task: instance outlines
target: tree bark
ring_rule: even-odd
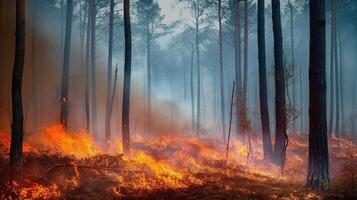
[[[123,97],[122,120],[122,136],[123,150],[125,155],[130,155],[130,119],[130,97],[131,75],[131,59],[132,47],[131,34],[130,11],[130,2],[129,0],[125,0],[123,1],[124,13],[124,24],[125,46],[125,52],[124,75],[124,85]]]
[[[107,92],[106,110],[105,127],[105,140],[106,142],[110,141],[111,137],[111,129],[110,125],[111,111],[111,104],[112,76],[112,64],[113,44],[113,25],[114,5],[114,0],[111,0],[110,3],[109,25],[109,35],[108,54],[108,63]]]
[[[280,4],[280,0],[272,0],[272,19],[273,23],[274,45],[274,49],[275,71],[275,102],[276,106],[275,107],[276,126],[275,145],[274,149],[275,157],[275,161],[282,166],[284,161],[286,137],[286,117],[285,86],[285,76],[283,60],[283,45],[282,34],[281,21]]]
[[[290,15],[290,31],[291,49],[291,53],[292,77],[292,82],[293,98],[292,104],[295,105],[296,99],[296,92],[295,73],[295,54],[294,29],[294,10],[291,0],[288,0],[288,4]],[[297,131],[296,130],[296,120],[294,119],[292,123],[293,123],[293,132]]]
[[[72,27],[73,5],[73,0],[67,0],[67,5],[66,24],[65,41],[64,45],[63,64],[62,79],[61,100],[60,122],[64,127],[66,130],[67,128],[68,116],[68,105],[69,99],[68,95],[69,91],[69,73],[70,57],[71,39]]]
[[[330,101],[330,111],[329,116],[330,114],[329,123],[329,129],[328,127],[329,134],[330,139],[331,137],[333,132],[334,116],[334,77],[333,79],[334,73],[334,50],[335,46],[334,41],[334,16],[333,18],[334,8],[333,3],[332,1],[331,10],[331,16],[332,14],[331,23],[331,40],[330,59]],[[333,1],[335,0],[331,0]]]
[[[15,57],[13,70],[11,95],[12,99],[12,116],[11,135],[10,158],[10,164],[15,168],[22,169],[22,153],[23,137],[24,133],[23,128],[23,119],[22,94],[22,83],[24,63],[25,51],[25,0],[16,0],[16,24],[15,47]]]
[[[258,50],[259,72],[259,89],[260,107],[260,111],[262,131],[262,136],[264,155],[264,160],[270,160],[272,157],[272,146],[270,130],[269,115],[268,103],[267,90],[266,65],[265,41],[265,10],[264,12],[265,7],[264,0],[258,0],[258,26],[257,30],[258,40]]]
[[[219,44],[220,68],[220,94],[221,110],[222,136],[223,143],[224,142],[226,142],[226,132],[225,123],[226,125],[225,118],[225,113],[224,104],[225,106],[224,99],[224,83],[223,64],[223,43],[222,24],[222,19],[221,10],[222,12],[221,3],[222,5],[221,0],[219,0],[218,3],[218,9],[219,27]]]
[[[196,27],[196,37],[195,35],[196,46],[197,72],[197,108],[196,115],[197,113],[196,126],[196,133],[197,137],[200,137],[200,118],[201,100],[201,77],[200,62],[200,58],[199,39],[199,12],[200,14],[199,0],[198,0],[197,5],[195,25]]]
[[[309,74],[310,99],[309,100],[309,151],[308,166],[307,187],[314,189],[328,189],[329,185],[329,166],[327,133],[326,112],[326,83],[325,70],[326,72],[325,59],[326,42],[325,39],[325,0],[310,0],[310,51]]]

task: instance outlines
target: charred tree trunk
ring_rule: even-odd
[[[258,27],[257,31],[258,39],[258,50],[259,72],[259,90],[260,106],[260,110],[262,130],[262,135],[264,155],[264,160],[270,160],[272,157],[272,146],[270,130],[268,102],[267,91],[266,65],[265,41],[265,16],[264,12],[265,7],[264,0],[258,0]]]
[[[310,52],[309,75],[310,90],[309,111],[309,118],[310,116],[309,125],[310,128],[309,133],[309,155],[307,183],[307,187],[314,189],[328,189],[329,185],[329,166],[327,133],[326,114],[326,80],[325,73],[326,69],[325,62],[325,52],[326,48],[325,33],[325,0],[310,0]]]
[[[21,169],[22,165],[22,150],[24,130],[23,129],[23,120],[22,95],[22,81],[24,64],[25,50],[25,0],[16,0],[16,24],[15,47],[15,57],[13,70],[11,95],[12,99],[12,114],[11,135],[10,158],[10,163],[13,167]]]
[[[219,40],[220,66],[220,94],[221,110],[222,136],[223,142],[226,142],[226,137],[225,118],[224,99],[224,90],[223,63],[223,43],[222,24],[222,17],[221,13],[222,9],[221,6],[221,0],[219,0],[218,3],[218,9],[219,27]]]
[[[67,5],[66,24],[65,41],[64,45],[63,64],[62,79],[61,100],[60,122],[64,127],[66,130],[67,128],[68,116],[68,105],[69,99],[68,95],[69,91],[69,75],[70,55],[71,39],[72,27],[73,5],[73,0],[67,0]]]
[[[108,69],[107,86],[106,109],[105,128],[105,140],[106,142],[110,141],[111,137],[111,129],[110,125],[111,111],[111,102],[112,76],[112,64],[113,44],[113,28],[114,4],[114,0],[110,0],[110,6],[109,25],[109,35],[108,54]]]
[[[131,34],[130,11],[130,0],[125,0],[123,1],[124,7],[124,23],[125,45],[125,52],[124,75],[123,97],[122,120],[122,134],[123,150],[125,155],[130,155],[130,101],[130,97],[131,75],[131,57],[132,49]]]
[[[94,138],[98,137],[97,136],[97,114],[96,89],[96,13],[97,15],[96,6],[96,2],[95,0],[91,0],[91,88],[92,112],[91,110],[92,118],[92,133]]]
[[[283,60],[283,45],[282,34],[281,21],[280,4],[280,0],[272,0],[272,19],[273,23],[274,43],[274,49],[275,71],[275,102],[276,106],[275,110],[276,124],[276,131],[274,152],[275,154],[275,161],[282,166],[283,166],[285,151],[285,144],[287,139],[286,134],[286,117],[285,86],[285,76]]]
[[[85,94],[84,98],[85,114],[85,128],[88,133],[90,130],[90,109],[89,90],[89,84],[90,68],[89,63],[90,65],[90,51],[91,29],[91,4],[92,0],[89,0],[88,12],[87,17],[86,45],[85,66]]]

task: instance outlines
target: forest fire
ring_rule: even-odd
[[[45,128],[39,133],[34,134],[26,138],[24,144],[24,149],[26,157],[24,161],[24,180],[20,183],[14,181],[2,183],[2,195],[10,193],[18,197],[26,199],[46,199],[75,196],[76,191],[84,191],[99,195],[104,192],[108,197],[127,198],[143,198],[152,193],[160,191],[182,191],[218,183],[223,191],[230,192],[239,190],[239,194],[243,194],[253,197],[259,194],[249,189],[249,182],[254,182],[257,188],[259,184],[269,182],[277,187],[302,183],[306,177],[307,151],[307,136],[300,134],[292,135],[287,153],[287,162],[285,168],[281,174],[280,168],[263,160],[262,145],[260,139],[252,138],[251,143],[254,150],[247,159],[247,145],[237,140],[233,141],[230,150],[229,158],[225,159],[225,145],[219,141],[207,139],[200,139],[190,136],[163,136],[149,139],[145,139],[139,135],[133,136],[133,149],[131,157],[123,157],[120,139],[106,146],[96,143],[89,134],[82,131],[78,133],[68,133],[59,125]],[[339,174],[343,163],[357,158],[357,147],[350,141],[342,139],[333,138],[330,145],[331,151],[330,157],[335,166],[332,170],[332,177]],[[303,189],[295,186],[294,192],[283,194],[294,196],[298,199],[304,194],[306,198],[310,195],[318,198],[318,194],[309,193]],[[7,151],[9,147],[9,135],[1,133],[1,143],[3,150]],[[232,181],[243,181],[245,184],[233,189]],[[276,192],[268,191],[273,200],[278,190]]]

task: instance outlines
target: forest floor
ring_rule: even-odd
[[[61,153],[61,146],[57,146],[57,153],[50,151],[30,151],[25,144],[25,151],[22,176],[18,180],[11,179],[8,164],[9,160],[7,155],[8,143],[0,144],[1,153],[0,158],[0,199],[53,199],[184,199],[357,199],[357,149],[355,143],[346,139],[335,139],[330,142],[330,163],[331,185],[330,190],[325,192],[311,191],[304,187],[306,173],[307,153],[307,136],[297,134],[290,137],[290,142],[287,153],[287,162],[282,174],[278,167],[262,161],[260,151],[253,152],[247,164],[244,158],[246,148],[235,147],[234,142],[229,160],[215,155],[223,152],[216,150],[222,148],[224,144],[216,145],[214,140],[194,140],[181,137],[170,140],[163,138],[157,139],[153,142],[133,142],[133,158],[125,158],[119,153],[98,153],[94,155],[81,157]]]

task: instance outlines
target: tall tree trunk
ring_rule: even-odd
[[[302,67],[301,65],[299,69],[300,73],[299,71],[300,77],[300,128],[301,130],[299,131],[303,131],[304,129],[304,117],[303,119],[304,114],[303,99],[304,94],[303,91],[303,72]]]
[[[196,46],[197,72],[197,108],[196,115],[197,113],[196,128],[196,133],[197,137],[200,137],[200,120],[201,98],[201,78],[200,59],[199,38],[199,24],[200,6],[199,8],[200,3],[199,0],[197,0],[197,4],[195,22],[195,27],[196,31],[195,40]]]
[[[151,70],[152,72],[151,65],[151,43],[152,37],[151,39],[150,24],[149,19],[147,19],[146,28],[146,41],[147,59],[147,103],[146,118],[146,122],[145,120],[147,130],[146,130],[150,135],[151,131],[151,115],[152,105],[151,100],[152,86],[151,88],[152,83]]]
[[[25,0],[16,0],[16,24],[15,47],[15,57],[13,70],[11,95],[12,99],[12,116],[11,135],[10,158],[10,164],[14,167],[20,169],[22,168],[22,153],[23,137],[24,133],[23,128],[23,120],[22,95],[22,82],[24,62],[25,52]],[[16,170],[15,168],[15,173],[17,173]]]
[[[334,116],[334,77],[333,79],[334,73],[334,50],[335,46],[334,41],[334,19],[333,15],[334,11],[333,1],[335,1],[336,0],[332,0],[331,9],[331,40],[330,59],[330,101],[330,111],[329,116],[330,114],[329,123],[328,133],[329,131],[329,137],[331,137],[333,132]]]
[[[110,0],[110,6],[109,25],[109,35],[108,54],[108,69],[107,86],[106,109],[105,128],[105,140],[106,142],[110,141],[111,137],[111,129],[110,122],[111,114],[110,116],[111,110],[111,103],[112,77],[112,64],[113,44],[113,25],[114,5],[114,0]]]
[[[309,75],[310,90],[309,111],[309,151],[308,166],[307,187],[314,189],[327,189],[329,186],[329,166],[327,133],[326,112],[326,77],[325,73],[326,69],[325,58],[326,43],[325,38],[325,0],[310,0],[310,52]]]
[[[125,155],[130,155],[130,101],[130,97],[131,75],[131,59],[132,47],[131,34],[130,11],[130,0],[125,0],[123,1],[124,7],[124,23],[125,45],[125,52],[124,75],[123,97],[122,120],[122,136],[123,150]]]
[[[84,98],[85,114],[85,128],[88,133],[90,130],[90,109],[89,90],[89,83],[90,65],[89,67],[90,61],[90,52],[91,28],[91,11],[92,7],[91,5],[93,0],[89,0],[88,12],[87,17],[87,22],[86,41],[86,46],[85,65],[85,94]]]
[[[96,6],[96,1],[92,0],[91,7],[91,88],[92,112],[91,110],[92,118],[92,133],[94,138],[98,137],[97,136],[97,114],[96,89],[96,13],[97,15]]]
[[[242,91],[242,83],[241,76],[242,78],[241,69],[241,34],[240,15],[240,1],[235,1],[235,7],[236,5],[235,12],[235,70],[236,96],[237,100],[240,100],[240,94]],[[236,122],[237,129],[237,133],[240,129],[240,124],[239,117],[237,114],[237,124]],[[240,113],[239,103],[237,101],[236,106],[236,113]]]
[[[37,71],[36,52],[36,47],[37,27],[37,6],[35,0],[33,0],[32,3],[32,32],[31,51],[31,56],[32,76],[32,107],[33,112],[32,114],[34,131],[35,130],[37,129],[37,81]]]
[[[249,38],[248,31],[248,25],[249,21],[248,16],[248,0],[245,0],[244,9],[244,16],[245,14],[244,21],[245,19],[244,26],[244,67],[243,84],[243,93],[245,98],[247,98],[248,79],[248,36]]]
[[[194,86],[193,75],[194,77],[193,72],[194,74],[193,70],[194,60],[193,62],[194,58],[194,50],[193,48],[191,52],[190,65],[190,88],[191,104],[191,118],[192,128],[192,132],[194,132],[194,123],[195,119],[194,118],[195,114],[194,105]]]
[[[334,33],[333,37],[334,47],[333,52],[334,50],[335,72],[335,84],[336,96],[335,94],[336,102],[336,117],[335,132],[337,137],[341,136],[340,135],[340,100],[339,75],[340,71],[339,73],[338,53],[337,38],[337,25],[336,6],[336,0],[333,0],[333,29]]]
[[[283,45],[282,34],[281,21],[280,4],[280,0],[272,0],[272,19],[273,23],[274,43],[274,49],[275,71],[275,103],[276,131],[274,152],[275,154],[275,161],[283,166],[284,162],[286,142],[287,139],[286,134],[286,117],[285,86],[285,76],[283,60]]]
[[[288,0],[288,4],[290,15],[290,31],[291,49],[291,53],[292,77],[292,81],[293,99],[292,103],[295,107],[296,98],[296,94],[295,69],[295,57],[294,32],[294,10],[291,0]],[[293,132],[297,131],[296,130],[296,122],[294,118],[293,120]]]
[[[344,62],[344,58],[343,47],[341,37],[341,30],[340,25],[337,26],[338,32],[339,56],[339,63],[340,67],[339,80],[340,81],[339,84],[341,108],[341,125],[342,123],[341,129],[341,133],[344,133],[344,103],[343,86],[343,76],[344,72],[343,68]]]
[[[226,142],[226,131],[225,124],[226,126],[225,117],[225,113],[224,104],[225,106],[224,99],[224,87],[223,60],[223,43],[222,24],[222,19],[221,10],[222,12],[221,4],[221,0],[219,0],[218,3],[218,9],[219,27],[219,44],[220,68],[220,96],[221,110],[221,114],[222,132],[222,136],[223,142]]]
[[[258,40],[258,50],[259,72],[259,87],[260,109],[261,121],[262,131],[262,135],[264,155],[264,160],[270,160],[272,157],[272,146],[270,130],[269,117],[268,104],[267,89],[266,66],[265,40],[265,10],[264,12],[265,7],[264,0],[258,0],[258,26],[257,30]]]
[[[62,79],[61,100],[60,122],[64,127],[66,130],[67,128],[68,116],[68,105],[69,99],[68,95],[69,91],[69,73],[70,57],[71,39],[72,27],[73,5],[73,0],[67,0],[67,5],[66,24],[65,41],[64,45],[63,64]]]

